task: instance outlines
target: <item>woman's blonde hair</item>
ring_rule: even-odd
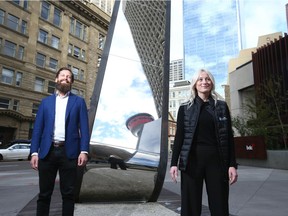
[[[192,106],[193,103],[195,98],[197,95],[196,84],[201,73],[203,72],[207,73],[207,74],[211,80],[212,84],[211,92],[210,93],[211,97],[215,100],[215,105],[216,105],[218,98],[218,96],[215,91],[215,80],[213,75],[208,70],[204,69],[200,69],[198,72],[194,73],[194,75],[192,77],[190,89],[190,96],[188,102],[189,106]]]

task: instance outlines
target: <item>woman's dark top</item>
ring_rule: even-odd
[[[194,141],[196,145],[207,146],[216,146],[217,144],[217,140],[215,132],[215,123],[212,115],[207,111],[207,107],[209,106],[209,102],[204,102],[202,105],[196,130],[194,138]]]
[[[204,103],[200,97],[196,96],[192,105],[184,104],[179,107],[177,118],[177,128],[175,137],[171,162],[171,166],[177,166],[178,163],[180,171],[185,171],[186,169],[190,152],[192,146],[196,146],[195,139],[196,134],[196,129],[200,130],[200,127],[205,129],[201,129],[201,135],[198,135],[197,139],[200,144],[208,143],[217,146],[220,156],[224,172],[228,171],[228,167],[233,167],[237,168],[237,165],[235,155],[235,148],[230,114],[229,109],[225,101],[218,100],[216,105],[214,100],[210,95],[208,104],[203,105]],[[201,108],[204,108],[205,112],[201,114],[201,118],[204,118],[198,126]],[[211,120],[208,116],[211,115]]]

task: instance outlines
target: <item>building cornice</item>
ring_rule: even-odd
[[[62,3],[80,13],[81,13],[82,16],[84,16],[90,20],[93,21],[104,28],[104,29],[108,30],[109,25],[110,21],[110,16],[108,15],[95,5],[92,6],[96,8],[102,13],[100,14],[95,11],[97,10],[90,9],[92,8],[86,5],[93,5],[90,3],[85,1],[77,0],[72,0],[68,1],[62,1]],[[106,16],[106,19],[103,17]]]
[[[36,117],[30,116],[25,116],[22,114],[16,111],[7,109],[0,109],[0,116],[6,116],[11,117],[21,122],[23,121],[27,121],[34,122],[35,118]]]

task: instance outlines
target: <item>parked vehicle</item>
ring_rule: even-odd
[[[24,143],[17,143],[5,149],[0,149],[0,161],[5,160],[30,160],[30,144]]]
[[[29,139],[16,139],[11,141],[5,145],[0,144],[2,145],[0,145],[0,149],[5,149],[12,146],[12,145],[17,144],[31,144],[31,140]]]

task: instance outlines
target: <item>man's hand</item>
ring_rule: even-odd
[[[31,167],[35,170],[38,170],[38,159],[39,161],[38,155],[33,155],[31,158],[30,163]]]
[[[78,166],[85,166],[88,160],[88,155],[85,153],[80,153],[79,157],[78,158]]]

